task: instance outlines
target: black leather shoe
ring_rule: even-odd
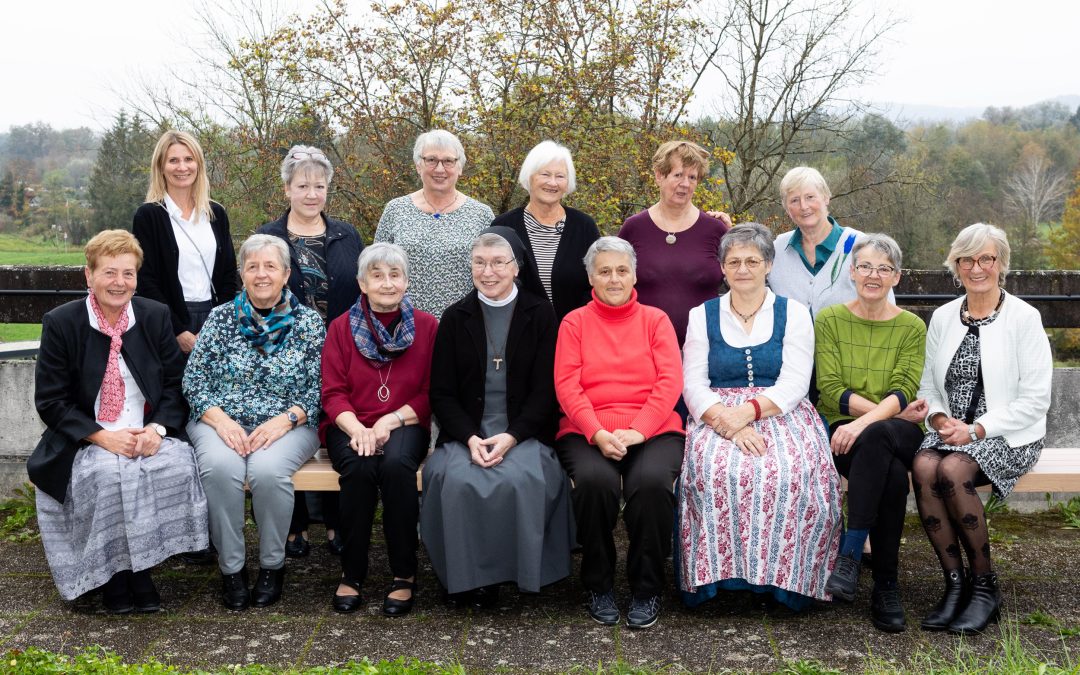
[[[257,607],[265,607],[276,603],[281,597],[285,572],[285,566],[275,570],[261,568],[255,584],[252,589],[252,606]]]
[[[304,536],[298,533],[293,540],[286,539],[285,548],[285,556],[291,558],[299,558],[308,556],[310,553],[310,544]]]
[[[900,594],[895,582],[875,584],[872,592],[870,608],[873,625],[880,630],[891,633],[898,633],[906,630],[906,623],[904,611],[900,598]]]
[[[332,607],[335,612],[344,613],[352,613],[356,611],[364,604],[364,600],[362,596],[360,584],[353,581],[342,578],[338,584],[347,586],[357,591],[357,595],[344,595],[334,594],[332,602]]]
[[[860,563],[849,555],[841,555],[837,559],[833,570],[825,586],[825,592],[831,594],[834,600],[839,599],[849,602],[853,602],[855,597],[860,569]]]
[[[947,629],[952,621],[959,613],[964,593],[964,574],[962,569],[944,570],[945,582],[945,588],[942,597],[936,605],[920,624],[921,630],[932,631],[939,631]]]
[[[105,610],[110,614],[118,615],[131,613],[135,608],[134,602],[130,586],[131,570],[124,570],[113,575],[102,588],[102,599]]]
[[[470,602],[471,606],[475,609],[482,610],[491,609],[498,603],[499,597],[499,585],[490,585],[477,588],[472,591]]]
[[[148,570],[132,573],[130,583],[134,607],[135,611],[141,613],[154,613],[161,610],[161,599]]]
[[[222,593],[221,598],[224,605],[229,610],[238,611],[247,609],[251,602],[251,596],[248,587],[248,579],[246,569],[242,569],[240,572],[231,574],[222,574]]]
[[[187,564],[198,565],[208,565],[214,563],[216,559],[215,553],[211,547],[203,550],[187,552],[179,554],[180,560]]]
[[[997,583],[996,573],[992,572],[974,577],[971,589],[971,596],[967,605],[963,610],[948,626],[948,631],[953,634],[966,635],[981,633],[989,624],[998,620],[1000,612],[1001,598]]]
[[[403,579],[394,579],[391,587],[383,602],[382,611],[384,615],[397,617],[406,615],[410,613],[413,607],[418,588],[416,581],[411,582]],[[389,594],[398,590],[410,590],[411,594],[409,598],[405,600],[392,599]]]
[[[344,545],[342,536],[335,530],[334,536],[326,541],[326,547],[331,555],[339,556],[343,554],[344,550]]]

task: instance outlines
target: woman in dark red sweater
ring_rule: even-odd
[[[368,548],[379,492],[383,500],[383,528],[394,582],[382,605],[384,615],[403,616],[411,610],[416,589],[418,500],[415,472],[427,453],[430,435],[430,406],[428,397],[431,357],[438,322],[433,315],[414,309],[405,293],[410,275],[406,252],[395,244],[377,243],[365,249],[358,259],[358,280],[362,293],[351,309],[330,323],[322,357],[322,405],[324,416],[319,430],[335,470],[340,474],[340,524],[344,540],[342,579],[333,599],[333,609],[345,613],[356,611],[363,603],[360,592],[368,569]]]
[[[560,327],[555,356],[555,390],[563,413],[555,448],[573,483],[572,497],[582,555],[582,582],[590,594],[589,616],[606,625],[616,625],[621,618],[613,594],[615,559],[613,532],[619,513],[620,498],[625,499],[624,518],[630,539],[627,568],[633,596],[626,619],[630,628],[648,628],[656,622],[664,586],[664,562],[671,548],[674,507],[673,485],[681,466],[684,438],[679,417],[673,410],[683,386],[679,347],[672,323],[662,310],[637,303],[636,258],[632,245],[616,237],[602,237],[591,246],[584,260],[593,290],[593,301],[567,315]]]

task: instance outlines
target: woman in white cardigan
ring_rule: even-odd
[[[990,484],[998,497],[1006,497],[1018,479],[1038,461],[1044,443],[1046,415],[1051,399],[1052,356],[1038,310],[1002,289],[1009,267],[1010,248],[1004,232],[998,227],[980,223],[964,227],[953,243],[945,263],[966,294],[936,310],[928,327],[925,366],[918,395],[928,403],[927,434],[913,463],[913,482],[920,518],[945,574],[945,592],[940,602],[921,623],[923,630],[945,630],[962,635],[981,631],[998,616],[1001,599],[992,565],[985,513],[975,487]],[[964,577],[961,546],[970,566],[970,580]]]

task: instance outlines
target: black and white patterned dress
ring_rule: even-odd
[[[393,199],[386,204],[374,236],[374,241],[394,243],[402,247],[408,255],[410,268],[409,294],[415,308],[428,312],[440,318],[445,309],[473,289],[469,255],[472,240],[493,221],[494,215],[490,207],[471,198],[466,198],[461,206],[447,213],[435,214],[427,213],[416,206],[408,195]]]
[[[932,448],[942,452],[962,452],[973,458],[990,481],[994,492],[1000,498],[1006,498],[1022,475],[1027,472],[1038,462],[1045,439],[1012,448],[1002,436],[988,437],[960,446],[945,445],[937,431],[930,429],[922,443],[919,450]],[[997,312],[983,319],[963,321],[969,328],[953,357],[945,376],[945,389],[948,394],[949,407],[951,416],[961,420],[965,419],[973,394],[976,389],[981,361],[980,341],[977,328],[991,324],[998,316]],[[987,412],[985,392],[981,392],[975,408],[975,420]]]

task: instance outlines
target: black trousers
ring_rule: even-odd
[[[847,495],[848,529],[869,529],[874,558],[873,577],[879,580],[896,580],[898,572],[898,560],[909,488],[909,471],[924,435],[918,425],[901,419],[892,418],[873,423],[860,434],[848,453],[834,456],[834,462],[838,472],[848,480]],[[830,436],[841,426],[850,421],[843,421],[830,426]]]
[[[383,507],[383,528],[390,568],[394,577],[409,578],[416,574],[417,566],[419,499],[416,487],[416,470],[426,456],[429,444],[429,431],[417,425],[410,425],[392,431],[381,455],[362,457],[349,447],[349,437],[337,427],[330,427],[327,433],[327,450],[333,466],[340,475],[340,511],[339,520],[344,546],[342,561],[343,576],[361,586],[365,580],[368,570],[368,553],[377,502],[381,492]]]
[[[572,499],[577,527],[577,539],[582,548],[581,578],[583,585],[590,591],[602,593],[613,589],[616,558],[613,531],[617,523],[621,497],[625,502],[623,517],[629,536],[627,563],[631,592],[639,598],[662,594],[666,588],[664,570],[665,561],[671,552],[675,501],[673,485],[680,472],[685,441],[681,434],[666,433],[629,448],[626,456],[620,461],[608,459],[581,435],[571,434],[556,441],[556,451],[563,466],[573,482]]]

